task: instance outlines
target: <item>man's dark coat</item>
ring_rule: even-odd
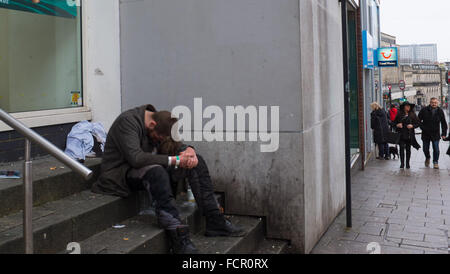
[[[374,131],[373,134],[374,138],[374,142],[377,144],[382,144],[387,143],[387,137],[389,130],[389,126],[387,114],[383,109],[379,109],[374,111],[371,113],[371,127]]]
[[[132,193],[126,182],[126,175],[128,170],[132,168],[137,169],[150,165],[160,165],[166,167],[168,166],[168,156],[152,154],[156,148],[157,145],[152,142],[145,127],[145,111],[157,112],[153,105],[145,105],[122,113],[114,122],[108,134],[101,166],[101,174],[99,180],[93,185],[92,190],[94,193],[124,197],[127,197]]]
[[[442,136],[447,136],[448,125],[447,124],[444,112],[441,108],[437,108],[434,117],[432,114],[432,107],[428,106],[420,111],[419,116],[418,116],[421,123],[422,135],[422,141],[436,141],[440,140]],[[442,133],[440,132],[442,128]]]

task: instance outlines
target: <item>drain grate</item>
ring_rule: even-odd
[[[393,204],[382,203],[378,204],[377,208],[386,208],[393,209],[397,209],[397,205]]]

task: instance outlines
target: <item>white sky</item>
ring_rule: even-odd
[[[434,43],[438,44],[438,55],[439,61],[450,61],[450,0],[381,0],[381,7],[380,11],[381,17],[381,31],[397,37],[397,44],[411,44]]]

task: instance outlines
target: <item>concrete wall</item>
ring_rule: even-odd
[[[231,106],[243,104],[280,106],[281,131],[299,131],[301,124],[299,118],[300,112],[299,73],[298,0],[284,0],[275,2],[268,0],[232,0],[228,1],[216,0],[177,0],[159,1],[155,0],[135,1],[121,0],[122,80],[122,106],[124,110],[144,103],[146,99],[160,108],[171,108],[180,104],[193,108],[193,97],[202,97],[204,105]]]
[[[259,142],[197,142],[192,144],[206,158],[217,190],[226,191],[227,213],[260,216],[267,216],[267,237],[290,239],[296,251],[308,253],[344,205],[344,152],[341,27],[338,1],[288,0],[168,0],[164,1],[152,0],[137,1],[121,0],[120,5],[121,26],[122,110],[151,102],[159,109],[171,109],[182,104],[193,110],[194,97],[203,98],[204,107],[216,105],[224,109],[228,106],[280,106],[280,149],[274,153],[261,153]]]
[[[305,209],[305,250],[309,252],[325,231],[336,216],[345,207],[345,146],[343,85],[342,32],[340,10],[340,6],[337,1],[327,1],[300,0],[300,15],[302,86],[301,85],[303,119],[304,159]]]

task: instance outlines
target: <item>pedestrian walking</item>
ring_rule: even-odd
[[[384,160],[389,160],[389,146],[387,142],[387,135],[389,131],[389,126],[387,113],[381,107],[377,102],[371,104],[372,111],[371,116],[371,128],[373,129],[374,143],[378,146],[379,150],[379,156],[376,158],[380,160],[386,159]]]
[[[419,114],[419,121],[421,122],[423,149],[426,159],[425,164],[426,168],[430,166],[431,159],[430,150],[430,143],[432,144],[433,150],[433,164],[435,169],[439,169],[439,161],[440,153],[439,146],[441,138],[444,139],[446,138],[448,129],[447,123],[444,112],[439,106],[439,102],[437,98],[431,98],[429,106],[422,109]]]
[[[394,121],[398,133],[400,133],[400,143],[399,141],[400,151],[401,169],[405,169],[405,159],[406,161],[406,168],[410,170],[411,146],[418,150],[420,149],[420,145],[417,142],[415,136],[415,129],[419,127],[420,124],[419,119],[414,111],[415,105],[410,103],[407,101],[400,106],[400,110]],[[405,157],[405,151],[406,153],[406,160]]]

